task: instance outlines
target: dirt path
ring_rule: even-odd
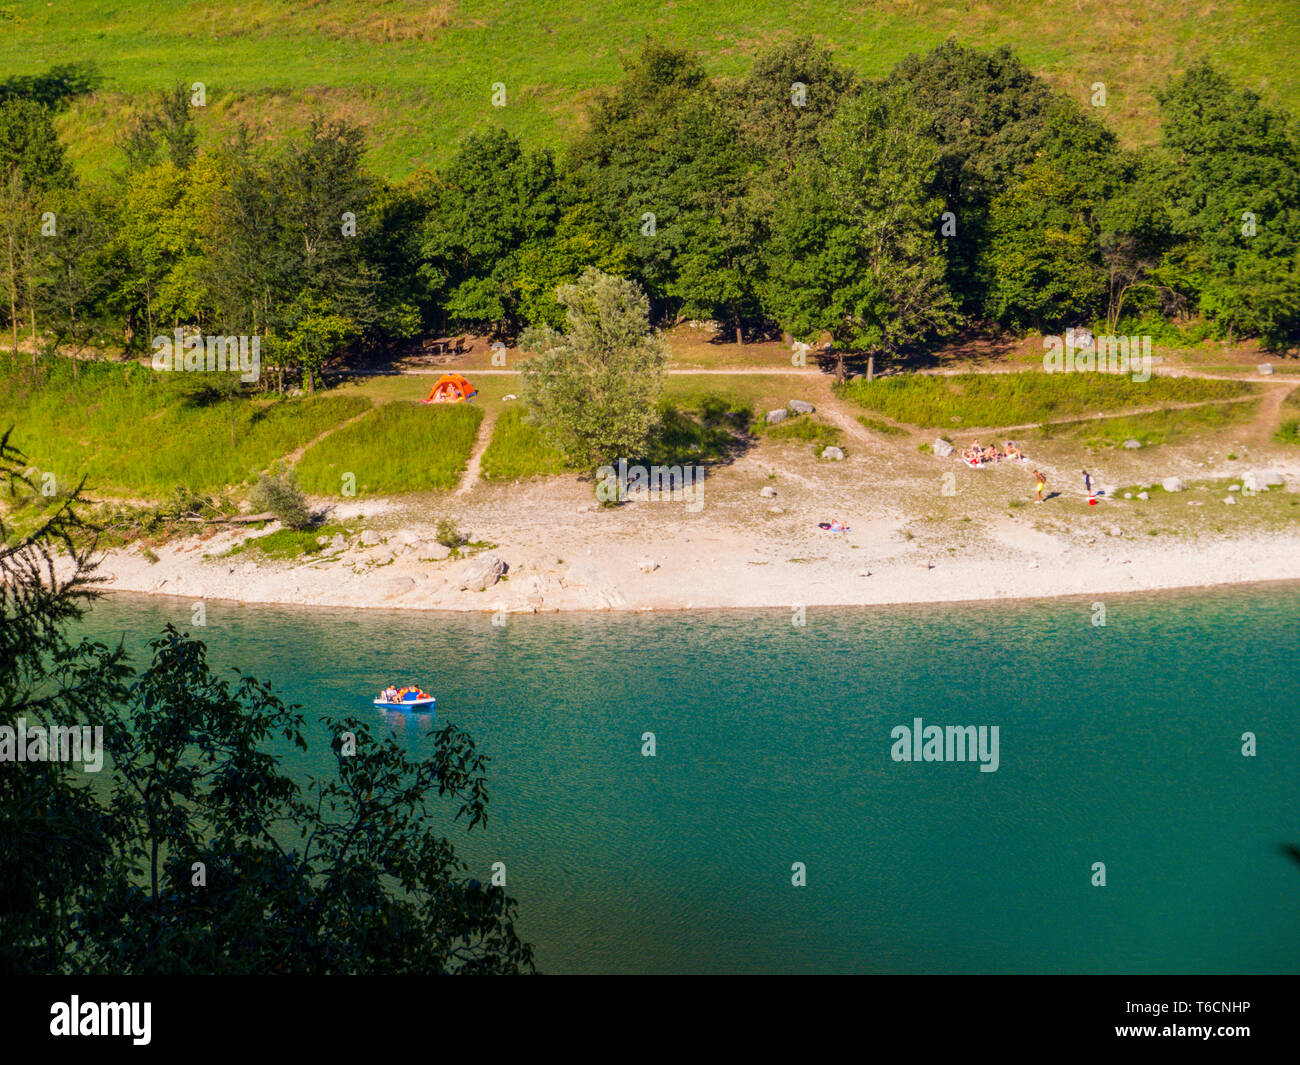
[[[1252,447],[1265,447],[1271,443],[1273,434],[1279,426],[1283,404],[1292,391],[1298,386],[1294,383],[1279,382],[1278,386],[1268,388],[1262,398],[1260,408],[1249,429],[1248,445]]]
[[[460,482],[453,495],[460,496],[469,492],[479,481],[482,457],[489,444],[497,417],[497,412],[487,412],[480,423],[473,449]]]
[[[875,443],[876,439],[855,419],[842,411],[828,405],[820,409],[829,421],[852,438],[862,443]]]

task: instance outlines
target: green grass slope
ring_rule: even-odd
[[[443,160],[461,135],[497,121],[532,143],[558,144],[579,124],[584,101],[620,76],[620,58],[651,38],[688,46],[718,75],[743,72],[756,51],[778,40],[807,34],[832,47],[841,62],[867,75],[882,75],[908,53],[925,51],[950,36],[972,46],[1008,45],[1054,85],[1086,103],[1093,82],[1107,83],[1107,120],[1128,141],[1148,140],[1157,126],[1153,89],[1195,59],[1208,55],[1241,84],[1263,91],[1268,100],[1300,112],[1300,25],[1293,0],[1148,0],[1136,5],[1107,0],[983,0],[886,0],[848,5],[841,0],[797,0],[781,5],[738,5],[727,0],[587,0],[268,0],[240,0],[218,5],[190,0],[0,0],[0,76],[35,73],[70,60],[96,62],[106,80],[96,96],[78,102],[60,121],[81,171],[93,174],[117,163],[113,146],[134,103],[173,83],[203,81],[210,91],[205,136],[216,137],[227,124],[242,119],[272,135],[301,126],[315,109],[356,121],[370,131],[374,169],[394,179]],[[490,105],[494,82],[506,85],[506,107]]]
[[[339,496],[350,473],[357,496],[443,490],[455,487],[470,458],[483,410],[468,404],[426,406],[416,403],[393,402],[368,413],[364,418],[329,435],[306,450],[296,469],[298,482],[308,493]]]
[[[223,400],[203,391],[208,375],[160,375],[134,364],[83,364],[74,383],[68,364],[55,364],[51,376],[34,388],[23,374],[0,374],[0,432],[14,427],[11,443],[40,474],[53,474],[56,489],[71,489],[84,475],[90,493],[160,498],[182,484],[204,493],[252,481],[260,471],[362,411],[370,404],[365,398],[327,395],[291,400]]]

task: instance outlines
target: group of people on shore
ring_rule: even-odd
[[[1007,441],[1004,447],[1000,448],[995,445],[983,446],[976,440],[969,448],[961,452],[962,457],[968,464],[975,466],[991,462],[999,462],[1004,459],[1023,461],[1025,457],[1022,450],[1012,441]]]
[[[962,459],[971,467],[978,467],[986,463],[999,462],[1004,459],[1022,461],[1027,461],[1023,452],[1013,441],[1007,441],[1002,448],[992,445],[986,447],[981,445],[979,441],[974,441],[970,447],[959,452]],[[1089,470],[1080,470],[1083,480],[1085,494],[1091,504],[1097,503],[1097,495],[1093,487],[1094,478]],[[1043,503],[1047,479],[1045,475],[1038,470],[1033,470],[1035,486],[1035,502]]]

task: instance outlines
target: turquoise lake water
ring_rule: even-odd
[[[552,972],[886,972],[891,973],[1300,972],[1300,869],[1279,847],[1300,840],[1300,588],[1276,587],[1107,599],[1104,628],[1086,601],[930,607],[810,610],[802,628],[784,611],[517,617],[496,628],[488,616],[324,610],[207,603],[207,626],[191,627],[191,601],[112,596],[87,619],[91,632],[140,650],[168,620],[207,640],[213,665],[237,665],[271,682],[310,716],[374,715],[419,750],[429,719],[379,714],[368,702],[385,682],[417,681],[438,696],[438,716],[468,729],[491,760],[488,830],[450,830],[458,851],[484,881],[502,860],[540,969]],[[926,724],[999,726],[999,769],[983,773],[976,762],[894,762],[890,730],[918,718]],[[320,775],[333,771],[322,724],[295,770]],[[1256,734],[1257,756],[1242,756],[1242,733]],[[792,863],[806,865],[807,887],[792,886]],[[1105,862],[1106,887],[1092,886],[1094,862]],[[656,734],[656,756],[642,756],[644,732]]]

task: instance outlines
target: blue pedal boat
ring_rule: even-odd
[[[383,695],[373,701],[373,705],[380,708],[409,710],[426,709],[433,706],[436,702],[436,698],[421,691],[406,691],[395,700],[386,699]]]

